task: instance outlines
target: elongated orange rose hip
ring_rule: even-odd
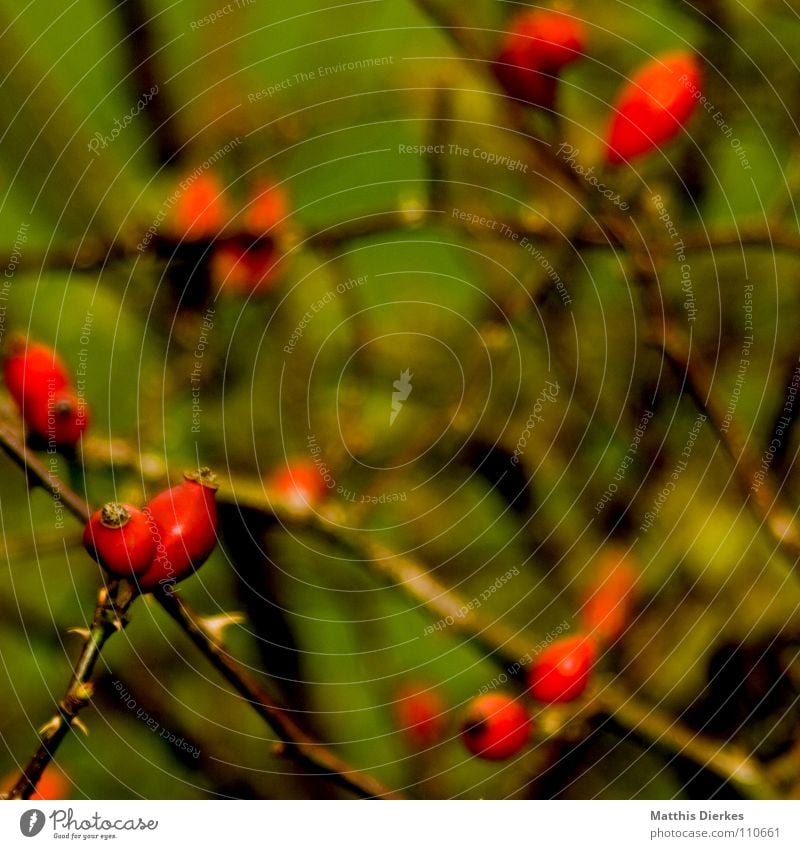
[[[495,75],[502,86],[513,97],[548,109],[553,105],[559,71],[581,57],[585,49],[585,27],[578,19],[556,10],[537,10],[523,12],[512,19],[510,31],[505,35],[493,66]]]
[[[650,153],[679,134],[695,110],[702,85],[702,75],[697,57],[689,51],[678,51],[654,58],[638,69],[622,87],[617,97],[606,141],[606,161],[610,164],[618,164]]]

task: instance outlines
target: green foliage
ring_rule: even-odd
[[[641,575],[642,614],[603,668],[645,699],[679,715],[704,696],[711,659],[722,645],[796,638],[800,588],[729,483],[730,463],[707,426],[701,429],[689,465],[649,531],[636,531],[680,456],[698,413],[641,334],[643,313],[625,258],[613,252],[544,243],[541,253],[563,278],[569,305],[550,287],[544,265],[521,246],[484,228],[457,226],[453,209],[531,225],[545,219],[567,228],[580,213],[578,199],[537,170],[528,145],[502,127],[500,96],[407,1],[325,9],[312,2],[255,2],[209,27],[191,28],[216,5],[195,0],[151,10],[165,97],[186,147],[177,166],[159,170],[150,128],[137,117],[97,158],[85,146],[95,132],[107,133],[139,98],[119,22],[100,2],[64,6],[45,0],[20,13],[0,62],[4,74],[25,59],[8,81],[0,238],[10,254],[21,222],[31,224],[4,326],[56,346],[84,383],[93,413],[94,454],[85,469],[61,459],[56,466],[95,505],[116,496],[140,501],[200,459],[258,493],[262,479],[317,439],[336,480],[329,514],[398,552],[413,552],[442,583],[470,602],[513,568],[519,572],[479,605],[481,614],[534,644],[565,618],[572,627],[604,542],[624,536],[595,506],[621,465],[644,406],[660,405],[622,486]],[[269,572],[280,605],[248,604],[246,622],[225,632],[234,653],[258,669],[269,646],[255,644],[268,615],[282,620],[296,644],[304,723],[357,766],[416,796],[524,796],[544,756],[538,737],[530,754],[504,769],[468,758],[456,737],[461,709],[501,669],[482,647],[453,627],[425,635],[433,617],[334,541],[259,526],[252,532],[264,559],[241,563],[225,547],[185,587],[186,596],[211,615],[245,605],[248,568]],[[137,603],[125,636],[109,644],[89,737],[70,737],[59,756],[79,796],[189,798],[242,794],[277,797],[326,793],[321,783],[289,777],[269,732],[222,685],[154,604]],[[243,142],[219,163],[222,179],[241,200],[257,175],[270,175],[288,191],[292,208],[278,284],[263,297],[213,299],[213,324],[202,359],[200,426],[192,428],[192,381],[205,311],[177,310],[162,258],[136,252],[91,268],[41,269],[33,254],[61,243],[89,250],[114,238],[132,247],[181,178],[233,137]],[[8,699],[0,721],[0,774],[26,758],[68,675],[77,640],[65,630],[86,625],[99,581],[71,517],[58,526],[50,500],[3,460],[0,487],[2,530],[8,548],[0,569],[0,683]],[[731,12],[739,48],[725,61],[730,80],[710,69],[708,94],[747,151],[749,171],[714,124],[698,119],[701,151],[682,138],[633,176],[614,177],[627,195],[660,193],[684,233],[698,224],[726,225],[786,200],[784,177],[795,134],[777,104],[796,102],[796,80],[776,65],[772,36],[747,22],[753,2]],[[690,257],[697,320],[691,342],[717,365],[716,381],[728,398],[739,368],[742,286],[752,281],[758,340],[735,414],[742,428],[763,447],[783,388],[782,364],[796,355],[797,258],[756,250]],[[596,26],[592,61],[566,71],[563,132],[588,164],[597,160],[611,96],[624,75],[646,55],[685,44],[705,50],[709,31],[672,2],[649,3],[646,15],[594,0],[581,6]],[[571,754],[575,776],[550,791],[580,798],[678,797],[683,779],[666,758],[609,727]],[[532,482],[530,510],[512,507],[469,455],[470,444],[497,445],[511,456],[548,379],[561,388],[524,447],[519,468]],[[449,707],[446,740],[432,753],[417,753],[397,728],[391,705],[408,680],[437,684]],[[398,147],[430,143],[439,87],[450,90],[442,142],[503,154],[526,165],[521,173],[449,153],[433,161],[448,202],[426,220],[431,162]],[[122,703],[109,683],[121,677],[162,725],[197,742],[199,759],[184,758]],[[364,224],[364,232],[341,246],[302,241],[306,235],[343,222]],[[659,283],[665,302],[682,312],[681,264],[670,262]],[[115,455],[113,440],[123,440],[149,464],[150,473],[96,459]],[[414,390],[390,427],[392,383],[409,368]],[[676,177],[699,155],[705,191],[690,199]],[[371,234],[366,224],[384,213],[406,214],[404,227]],[[319,74],[319,69],[382,56],[386,65]],[[773,10],[788,49],[798,46],[798,26]],[[294,352],[284,350],[307,311],[314,311]],[[502,26],[495,4],[485,4],[486,27]],[[380,493],[403,493],[406,498],[370,506]],[[751,72],[750,61],[766,71],[772,90]],[[664,231],[647,237],[670,252]],[[289,79],[273,96],[251,97]],[[267,682],[282,697],[288,682]],[[214,758],[244,767],[226,771]]]

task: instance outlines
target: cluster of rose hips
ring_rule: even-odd
[[[610,123],[605,138],[605,162],[610,165],[620,164],[651,152],[677,135],[693,113],[700,95],[702,78],[698,58],[690,51],[680,50],[655,57],[636,69],[617,94]],[[585,54],[586,34],[584,24],[567,13],[550,10],[523,11],[513,19],[493,64],[495,76],[508,95],[544,109],[553,109],[560,72]]]
[[[7,389],[19,408],[29,432],[61,449],[73,449],[79,442],[89,423],[89,414],[87,406],[72,387],[66,364],[53,349],[41,344],[29,342],[23,337],[14,336],[10,340],[4,362],[4,378]]]
[[[166,591],[202,565],[214,549],[217,539],[216,477],[206,467],[196,472],[186,474],[183,482],[158,494],[142,510],[130,504],[110,502],[92,515],[84,531],[83,542],[90,555],[112,576],[132,580],[143,593],[160,588]],[[75,447],[88,423],[86,412],[70,387],[66,366],[55,351],[44,345],[14,338],[4,361],[4,378],[8,390],[20,408],[28,428],[38,436],[54,440],[58,447]]]
[[[273,233],[288,212],[287,195],[281,187],[268,183],[258,183],[251,192],[243,210],[237,211],[218,176],[211,172],[204,172],[185,179],[186,187],[178,192],[170,223],[171,232],[184,243],[211,241],[210,254],[210,267],[211,279],[216,291],[235,296],[259,294],[269,289],[274,281],[281,256]]]
[[[581,698],[590,683],[591,671],[600,649],[614,643],[626,629],[631,617],[637,574],[624,554],[611,548],[597,567],[598,579],[585,598],[580,614],[582,633],[556,640],[536,657],[529,669],[527,682],[529,695],[540,704],[566,703]],[[487,760],[507,759],[520,751],[528,741],[533,721],[519,698],[500,692],[478,696],[469,705],[460,727],[463,744],[474,755]],[[447,706],[440,693],[434,688],[419,684],[407,684],[396,693],[394,708],[396,723],[415,748],[426,749],[441,740],[446,728]],[[309,510],[325,496],[327,487],[318,467],[310,460],[295,458],[285,466],[272,473],[267,480],[267,491],[292,509]]]
[[[617,552],[610,552],[608,562],[600,567],[600,577],[581,609],[582,633],[557,639],[535,657],[528,670],[527,687],[529,695],[543,706],[573,702],[584,694],[590,682],[592,668],[600,650],[616,641],[628,625],[631,616],[636,575],[628,560]],[[502,692],[481,694],[471,701],[461,722],[460,732],[463,743],[471,755],[488,760],[503,760],[518,754],[528,742],[533,726],[530,715],[521,698]],[[395,703],[397,722],[417,748],[427,747],[441,739],[445,724],[446,707],[442,699],[434,689],[419,687],[401,690]]]
[[[142,510],[130,504],[110,502],[94,513],[85,527],[83,541],[86,550],[111,576],[131,580],[142,593],[159,589],[170,593],[174,584],[189,576],[207,560],[216,545],[217,537],[216,477],[206,467],[194,473],[186,473],[183,482],[158,494]]]

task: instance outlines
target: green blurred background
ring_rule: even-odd
[[[336,3],[253,0],[202,26],[191,26],[224,7],[217,0],[161,5],[39,1],[24,8],[2,2],[1,240],[8,257],[19,247],[3,326],[54,345],[76,370],[86,350],[85,390],[94,415],[85,466],[59,457],[58,469],[96,505],[114,497],[139,502],[201,460],[257,503],[262,480],[289,458],[308,455],[307,436],[315,435],[340,487],[359,494],[406,493],[406,500],[369,507],[333,494],[325,510],[361,537],[412,553],[470,600],[512,567],[520,572],[482,605],[481,612],[536,641],[574,613],[607,541],[632,545],[641,570],[639,615],[621,645],[600,660],[603,670],[650,704],[768,759],[790,748],[797,728],[798,585],[729,484],[729,464],[709,428],[702,428],[688,467],[649,533],[637,529],[680,456],[697,411],[636,332],[642,319],[625,259],[613,251],[545,243],[541,251],[565,283],[571,303],[545,291],[530,314],[507,315],[548,282],[544,267],[514,243],[453,226],[452,210],[568,228],[580,205],[532,159],[529,145],[504,127],[504,106],[482,63],[460,61],[450,42],[411,1]],[[499,766],[471,759],[456,738],[458,712],[499,670],[481,648],[452,629],[423,636],[433,618],[334,542],[294,527],[288,531],[229,500],[223,511],[223,546],[181,592],[207,614],[243,609],[247,618],[224,632],[234,654],[270,677],[268,685],[316,734],[391,787],[419,797],[701,797],[735,793],[706,772],[606,720],[594,722],[580,744],[565,744],[545,778],[535,778],[554,753],[536,741],[527,756]],[[566,71],[560,97],[560,137],[581,150],[581,162],[597,162],[611,98],[624,76],[654,52],[689,45],[708,59],[707,93],[746,148],[749,171],[707,115],[695,117],[691,134],[640,167],[613,177],[623,194],[660,193],[683,231],[763,220],[768,209],[791,209],[800,21],[784,4],[759,0],[725,5],[650,1],[645,8],[588,0],[575,7],[590,29],[589,58]],[[106,648],[87,736],[73,735],[57,754],[74,798],[322,797],[340,794],[323,780],[299,777],[255,716],[219,681],[156,604],[139,601],[128,629]],[[0,461],[3,555],[0,575],[1,775],[26,760],[66,681],[80,639],[66,633],[90,617],[99,581],[71,517],[56,528],[51,500],[4,460]],[[278,182],[291,200],[279,278],[264,297],[217,299],[203,363],[200,432],[192,432],[191,372],[207,303],[181,305],[163,257],[134,248],[180,179],[233,139],[241,140],[214,168],[236,203],[261,176]],[[788,367],[794,362],[800,302],[797,258],[756,248],[690,255],[698,319],[691,325],[692,341],[716,365],[715,384],[728,398],[739,366],[743,285],[752,281],[756,344],[736,415],[756,445],[766,445]],[[411,681],[436,686],[447,704],[448,733],[431,751],[415,751],[392,714],[398,689]],[[147,87],[139,58],[151,52],[165,124],[155,134],[152,113],[135,117],[97,157],[87,143],[130,112]],[[522,454],[521,478],[498,481],[494,468],[511,454],[547,379],[561,390]],[[490,54],[514,6],[486,0],[458,10]],[[615,503],[599,514],[594,507],[620,466],[644,407],[657,412]],[[399,151],[434,139],[509,156],[527,167],[513,171],[470,156],[423,157]],[[119,699],[114,683],[121,680],[147,714],[200,750],[198,759],[161,739]],[[291,356],[282,350],[309,306],[345,279],[368,277],[318,312]],[[388,423],[392,382],[409,368],[415,388],[393,426]],[[679,268],[670,264],[661,284],[665,301],[682,308]],[[365,232],[339,244],[305,237],[344,224]],[[296,75],[366,59],[373,66],[298,81]],[[148,21],[145,42],[125,36],[138,13]],[[381,232],[369,233],[370,215],[397,211]],[[708,683],[724,657],[733,673]],[[535,129],[552,132],[544,117],[527,117]],[[703,21],[716,10],[724,29]],[[121,253],[98,261],[108,243]],[[289,79],[272,97],[257,94]]]

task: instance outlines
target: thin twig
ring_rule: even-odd
[[[61,503],[77,518],[85,524],[89,519],[90,512],[86,501],[61,481],[59,477],[35,456],[29,452],[19,433],[19,429],[11,427],[8,422],[0,419],[0,447],[26,474],[29,481],[43,487],[56,501]]]
[[[628,696],[615,684],[608,681],[599,681],[593,703],[597,710],[607,713],[620,725],[632,733],[673,754],[689,759],[714,773],[734,787],[743,797],[751,799],[779,799],[779,794],[767,772],[756,759],[739,747],[729,743],[722,743],[698,733],[652,707],[648,707]]]
[[[353,768],[330,749],[315,740],[299,727],[287,710],[276,703],[241,665],[231,657],[198,615],[177,595],[158,594],[157,601],[216,669],[269,725],[285,746],[286,754],[347,790],[365,798],[401,798],[398,794],[389,790],[374,778]]]
[[[630,228],[626,222],[620,220],[618,232],[633,265],[633,272],[642,292],[644,310],[648,324],[649,341],[658,347],[697,408],[704,416],[730,459],[736,482],[746,502],[773,540],[794,563],[800,554],[800,533],[793,519],[795,511],[785,504],[780,485],[776,483],[770,469],[764,470],[760,459],[751,449],[741,427],[727,413],[727,406],[715,390],[712,372],[705,360],[692,348],[691,341],[661,297],[658,278],[649,249],[637,227]]]
[[[59,746],[77,722],[78,715],[91,701],[93,690],[90,679],[106,641],[127,624],[127,610],[136,595],[128,582],[112,583],[101,591],[90,628],[65,695],[58,704],[56,714],[41,728],[39,745],[10,792],[8,799],[28,799],[36,791],[37,785],[44,771],[52,760]]]

